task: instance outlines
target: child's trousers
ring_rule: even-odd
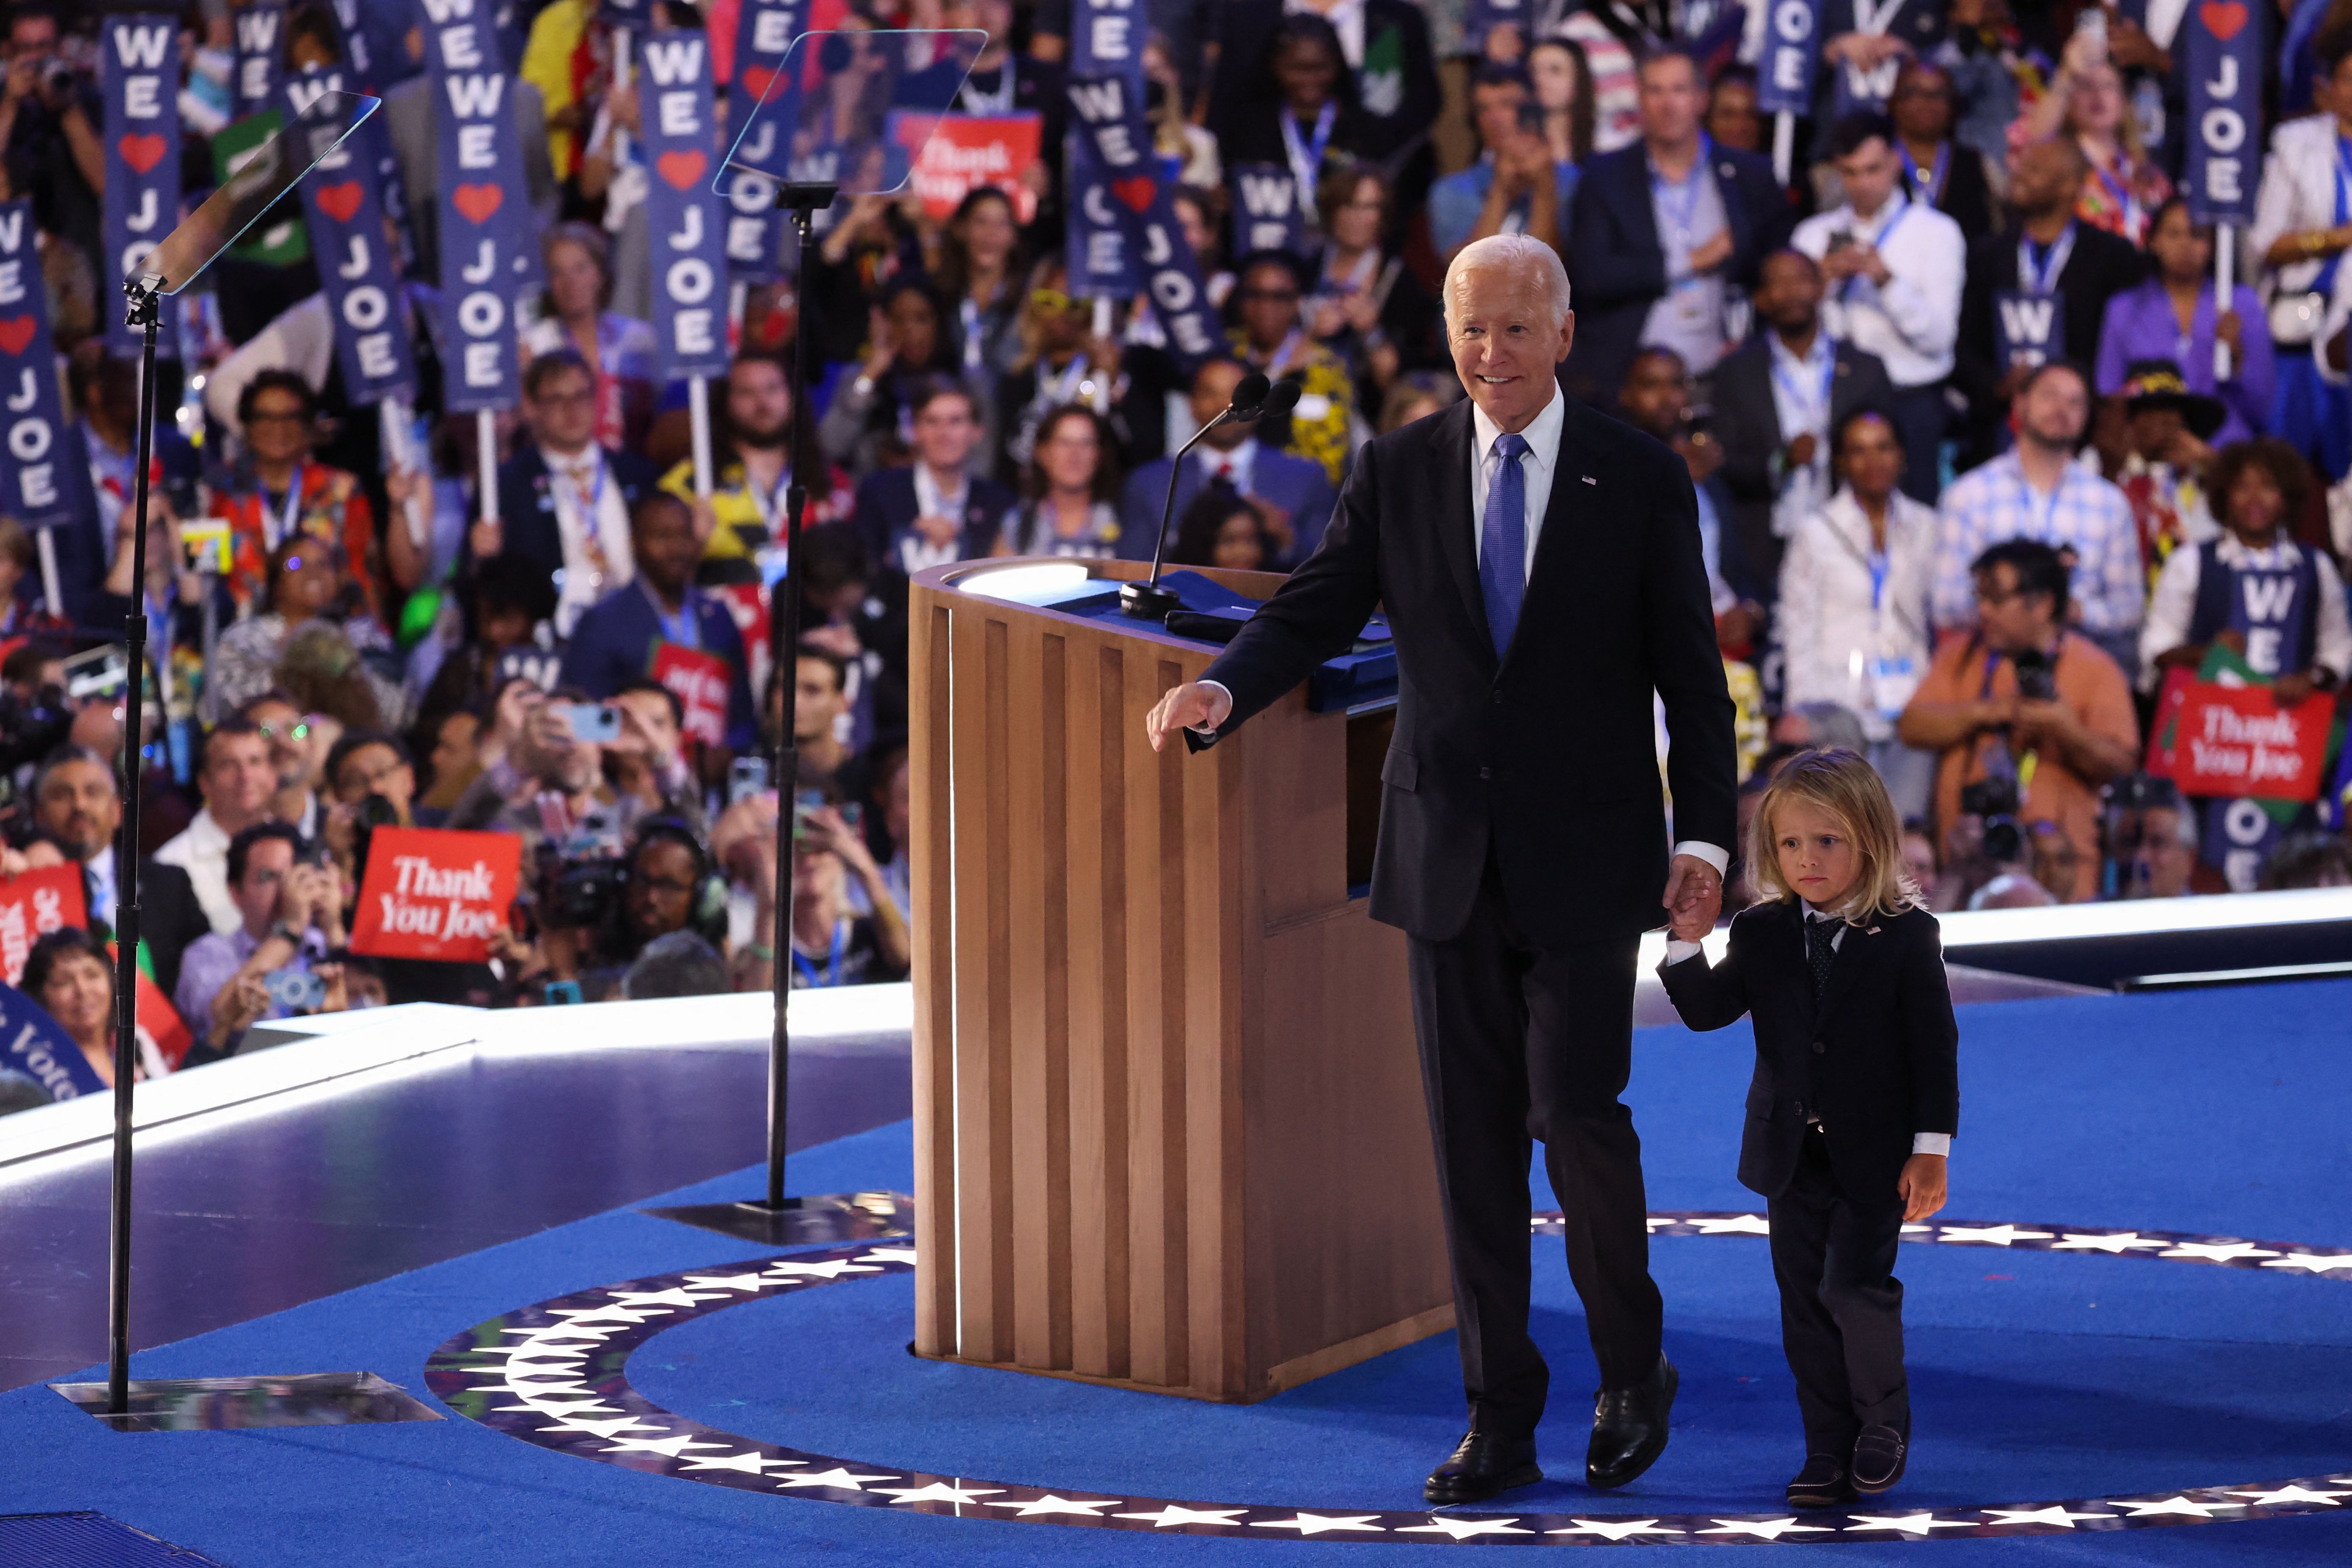
[[[1794,1177],[1782,1195],[1769,1202],[1769,1244],[1780,1300],[1784,1349],[1796,1382],[1809,1453],[1827,1455],[1846,1465],[1862,1426],[1885,1424],[1908,1436],[1910,1426],[1901,1321],[1902,1285],[1892,1273],[1903,1221],[1903,1203],[1893,1186],[1861,1202],[1842,1190],[1830,1166],[1822,1130],[1815,1126],[1806,1132]]]

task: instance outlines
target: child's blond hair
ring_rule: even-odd
[[[1799,895],[1780,881],[1773,821],[1778,807],[1800,800],[1830,816],[1843,826],[1861,863],[1861,871],[1843,913],[1855,924],[1873,915],[1895,915],[1923,901],[1903,859],[1901,823],[1884,783],[1866,759],[1848,748],[1807,751],[1789,761],[1772,779],[1751,821],[1746,847],[1749,879],[1764,901],[1793,902]]]

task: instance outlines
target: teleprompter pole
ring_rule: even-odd
[[[128,1411],[133,1098],[136,1057],[136,984],[140,921],[139,886],[142,713],[147,626],[142,592],[136,590],[126,623],[127,662],[131,676],[125,694],[121,823],[116,855],[118,899],[114,925],[116,933],[112,1176],[110,1228],[109,1355],[108,1411],[119,1416]],[[154,403],[154,374],[162,278],[140,278],[125,282],[128,324],[142,329],[135,466],[132,584],[144,584]]]

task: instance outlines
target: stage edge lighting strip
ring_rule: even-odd
[[[1911,1510],[1697,1515],[1361,1510],[1161,1499],[935,1474],[781,1447],[705,1426],[644,1400],[625,1375],[630,1355],[667,1329],[749,1300],[913,1270],[914,1249],[884,1242],[655,1276],[562,1297],[484,1321],[439,1347],[425,1369],[428,1388],[457,1415],[551,1450],[651,1474],[824,1502],[955,1518],[1255,1540],[1320,1538],[1382,1544],[1817,1544],[2069,1534],[2342,1512],[2352,1505],[2352,1473],[2177,1489],[2169,1492]],[[2179,1233],[1956,1221],[1904,1227],[1912,1242],[2030,1251],[2089,1252],[2352,1280],[2352,1250]],[[1763,1236],[1765,1216],[1750,1213],[1679,1211],[1650,1215],[1650,1233],[1664,1236]],[[1558,1213],[1531,1215],[1533,1230],[1558,1229]]]

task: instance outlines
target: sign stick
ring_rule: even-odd
[[[632,47],[634,33],[625,27],[614,35],[614,84],[616,89],[625,89],[630,85],[632,78]],[[612,131],[612,163],[616,171],[625,163],[628,147],[628,131],[615,124]]]
[[[1772,160],[1777,181],[1782,187],[1787,187],[1790,181],[1792,169],[1794,117],[1790,112],[1783,110],[1775,114]]]
[[[478,475],[477,516],[483,521],[499,521],[497,441],[495,410],[485,408],[477,411],[477,428]]]
[[[708,378],[698,375],[688,378],[689,401],[695,489],[698,496],[708,499],[713,492],[713,465]]]
[[[742,331],[747,313],[750,285],[748,279],[737,279],[730,282],[729,298],[730,345],[740,349]]]
[[[1114,302],[1108,296],[1097,295],[1092,301],[1092,329],[1096,338],[1109,339],[1114,325]],[[1107,372],[1096,366],[1095,389],[1091,401],[1096,413],[1108,416],[1110,406],[1112,387],[1118,373],[1116,365]]]
[[[35,533],[47,606],[52,615],[63,619],[67,613],[63,605],[54,539],[50,529],[41,529]]]
[[[2235,237],[2233,225],[2224,223],[2217,226],[2215,241],[2216,290],[2216,319],[2231,309],[2234,292]],[[2233,371],[2231,352],[2228,343],[2218,336],[2214,344],[2214,373],[2217,383],[2230,380]]]
[[[423,476],[425,468],[418,460],[408,437],[410,411],[404,398],[387,397],[378,404],[381,427],[380,443],[390,465]],[[430,529],[422,497],[413,490],[403,510],[411,540],[421,552],[429,548]]]

